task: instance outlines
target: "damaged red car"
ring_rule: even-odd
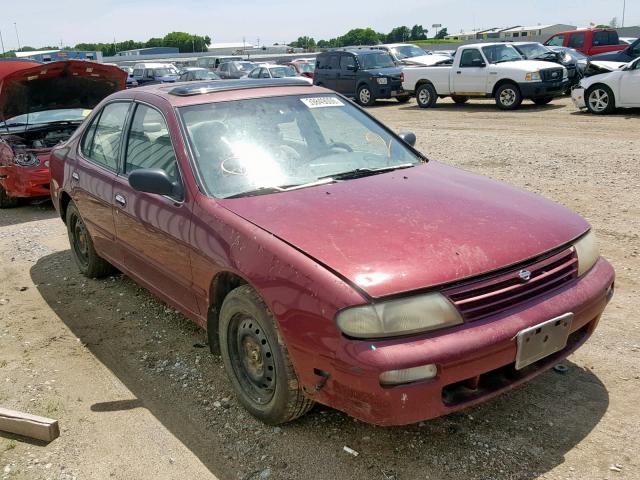
[[[0,208],[16,206],[20,198],[45,197],[50,196],[49,179],[49,157],[51,148],[60,142],[67,140],[88,114],[92,108],[108,95],[125,88],[127,74],[117,67],[82,61],[65,61],[42,64],[30,61],[0,61]]]
[[[532,193],[428,159],[414,148],[415,134],[397,134],[342,96],[295,78],[285,79],[195,82],[145,87],[112,95],[100,105],[66,143],[54,148],[51,164],[53,202],[67,226],[72,254],[81,272],[92,278],[122,271],[207,330],[211,349],[219,352],[239,401],[255,416],[271,425],[290,421],[306,413],[317,401],[379,426],[408,424],[458,411],[512,389],[558,363],[585,342],[594,331],[614,290],[614,269],[599,254],[593,231],[580,215]]]

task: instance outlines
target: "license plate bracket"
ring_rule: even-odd
[[[561,350],[566,346],[574,314],[570,312],[565,314],[528,328],[521,331],[516,335],[517,343],[517,353],[516,357],[515,368],[519,370],[537,361]]]

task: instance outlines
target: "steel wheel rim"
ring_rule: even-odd
[[[500,102],[505,106],[511,106],[515,103],[516,99],[516,94],[514,90],[510,88],[509,88],[502,90],[500,94]]]
[[[601,112],[607,108],[609,104],[609,95],[605,90],[601,89],[595,89],[589,96],[589,104],[594,111]]]
[[[259,405],[268,404],[274,396],[277,379],[277,375],[272,348],[263,328],[257,321],[245,313],[234,315],[229,327],[228,344],[232,367],[235,375],[243,390],[253,402]]]
[[[360,99],[361,103],[369,103],[370,99],[371,99],[371,95],[368,89],[366,88],[362,88],[360,91]]]
[[[73,241],[72,243],[75,254],[79,261],[84,265],[88,265],[89,241],[88,233],[82,219],[77,216],[74,216],[72,222]]]
[[[430,95],[426,88],[422,88],[424,89],[421,89],[418,95],[418,99],[420,100],[420,103],[425,104],[430,100]]]

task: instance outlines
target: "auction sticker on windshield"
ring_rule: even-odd
[[[333,97],[309,97],[299,99],[309,108],[316,108],[329,107],[344,106],[344,103],[337,98]]]

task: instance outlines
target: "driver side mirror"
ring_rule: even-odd
[[[411,132],[400,132],[398,135],[403,141],[412,147],[414,147],[416,143],[417,139],[415,133]]]
[[[128,177],[129,184],[134,190],[142,192],[160,195],[169,196],[173,198],[182,200],[184,195],[183,186],[178,182],[172,180],[164,170],[158,169],[138,169],[131,172]]]

